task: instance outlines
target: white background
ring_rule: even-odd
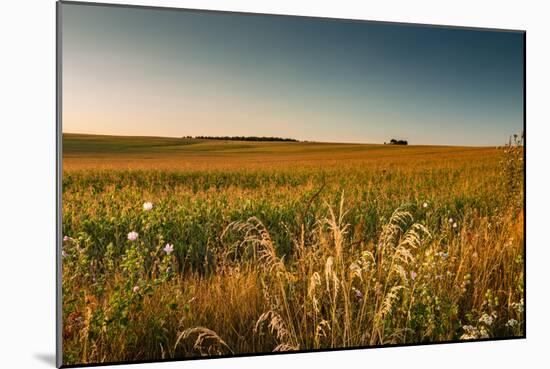
[[[504,368],[533,367],[548,367],[548,337],[550,332],[549,305],[550,238],[548,234],[550,209],[548,171],[550,131],[548,127],[550,46],[548,19],[550,12],[544,8],[545,1],[440,1],[409,0],[376,2],[343,0],[324,1],[290,0],[211,0],[135,1],[128,3],[210,9],[439,24],[520,29],[527,29],[527,164],[527,243],[527,339],[523,340],[334,352],[140,365],[140,368],[250,368],[313,367],[317,368],[395,366],[431,368],[499,367]],[[55,2],[51,0],[13,0],[1,2],[0,41],[0,161],[0,368],[34,368],[54,366],[55,340],[55,18]]]

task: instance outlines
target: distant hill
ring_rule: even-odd
[[[245,136],[193,136],[195,137],[189,136],[185,136],[181,138],[188,139],[193,139],[212,140],[218,140],[241,141],[246,141],[267,142],[299,142],[298,140],[290,138],[273,137]]]

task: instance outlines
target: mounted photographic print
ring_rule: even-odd
[[[519,31],[196,10],[60,1],[58,11],[58,366],[143,362],[519,338],[525,338],[525,31]]]

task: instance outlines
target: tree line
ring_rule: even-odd
[[[241,141],[271,141],[292,142],[299,142],[298,140],[290,138],[275,137],[245,136],[184,136],[182,138],[187,139],[191,139],[214,140],[218,140]]]

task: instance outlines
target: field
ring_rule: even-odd
[[[300,142],[247,142],[148,137],[127,137],[63,134],[63,364],[179,358],[202,355],[219,355],[524,336],[524,285],[523,152],[521,146],[483,147],[406,146]]]

